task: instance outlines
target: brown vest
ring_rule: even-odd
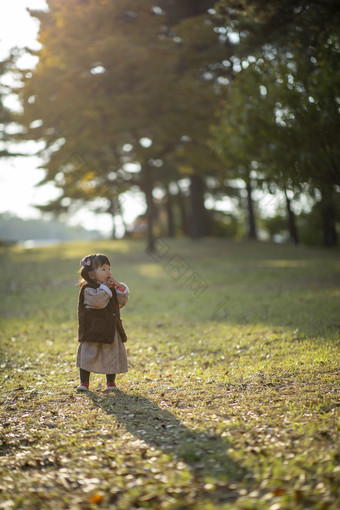
[[[82,286],[79,293],[78,308],[78,342],[84,342],[113,343],[114,341],[116,331],[118,331],[120,337],[123,342],[127,342],[127,337],[121,321],[118,301],[115,289],[113,289],[112,295],[106,307],[102,309],[95,309],[85,308],[84,301],[84,291],[86,287],[97,288],[99,285],[88,283]]]

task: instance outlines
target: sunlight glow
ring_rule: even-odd
[[[0,214],[6,212],[16,215],[22,218],[41,218],[41,212],[33,206],[45,204],[58,197],[60,192],[52,183],[37,187],[37,183],[41,181],[45,175],[44,169],[40,168],[43,164],[42,160],[33,154],[39,149],[34,142],[24,142],[24,143],[8,146],[8,151],[28,154],[24,157],[2,158],[0,162]],[[39,49],[41,46],[37,39],[39,28],[39,21],[31,16],[27,9],[36,10],[47,10],[48,7],[45,0],[12,0],[0,3],[0,59],[6,59],[13,48],[22,48]],[[70,224],[79,224],[89,229],[98,229],[108,235],[112,229],[112,218],[107,214],[98,215],[93,212],[90,207],[84,207],[72,215],[68,222]],[[122,198],[124,218],[127,224],[131,223],[137,215],[144,212],[145,206],[142,194],[126,193]],[[17,65],[23,68],[33,68],[37,62],[38,58],[26,53],[18,58]],[[15,95],[11,94],[4,99],[5,106],[14,111],[20,111],[21,107]],[[100,62],[95,62],[90,72],[94,74],[100,74],[106,71]],[[13,76],[7,74],[1,82],[13,85]],[[132,164],[128,167],[128,172],[138,172],[136,165]],[[37,120],[32,123],[32,129],[41,126],[41,121]],[[141,144],[145,147],[151,144],[151,140],[145,138]],[[127,143],[123,149],[128,152],[133,148]],[[29,102],[35,102],[35,96],[31,96]]]
[[[3,2],[0,8],[0,58],[4,58],[8,55],[10,48],[17,47],[23,47],[28,46],[37,50],[40,46],[36,39],[38,34],[39,24],[38,20],[30,16],[27,8],[35,10],[47,10],[47,5],[45,0],[12,0],[8,2]]]

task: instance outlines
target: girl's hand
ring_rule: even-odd
[[[110,288],[116,287],[120,285],[120,283],[111,276],[108,276],[103,283],[109,287]]]

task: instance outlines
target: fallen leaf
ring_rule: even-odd
[[[93,495],[88,500],[90,504],[96,504],[101,503],[103,499],[103,495],[97,493]]]
[[[282,488],[278,488],[271,491],[274,496],[276,497],[281,495],[285,493],[286,493],[286,489]]]

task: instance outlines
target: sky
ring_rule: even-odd
[[[0,213],[9,212],[23,218],[38,218],[42,215],[34,206],[34,204],[44,204],[59,195],[52,184],[36,187],[37,183],[42,180],[45,174],[44,170],[40,168],[41,160],[33,155],[35,148],[33,143],[29,143],[19,150],[22,152],[26,151],[32,155],[28,157],[0,158]],[[46,0],[0,0],[0,59],[5,58],[13,47],[28,47],[36,49],[40,47],[37,38],[40,23],[27,12],[27,8],[34,9],[46,9]],[[69,224],[80,224],[86,228],[100,230],[106,234],[110,234],[112,227],[112,218],[108,215],[96,215],[90,212],[87,208],[83,208],[69,219]],[[141,194],[134,195],[130,193],[125,196],[123,201],[124,217],[127,224],[131,223],[136,216],[144,211],[145,207],[143,198]],[[27,59],[19,61],[19,65],[34,65],[34,59]],[[12,98],[7,101],[7,106],[15,107],[16,101]],[[116,231],[123,233],[119,223]]]

